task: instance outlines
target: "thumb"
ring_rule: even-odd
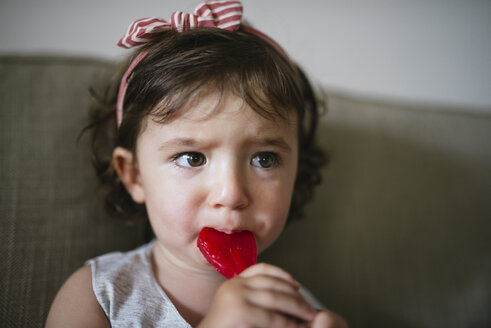
[[[332,312],[325,310],[318,312],[311,325],[311,328],[348,328],[348,326],[344,320],[343,318]]]

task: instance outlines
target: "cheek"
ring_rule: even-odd
[[[260,240],[258,243],[258,251],[260,252],[270,246],[279,236],[284,229],[290,206],[293,187],[293,182],[289,179],[282,183],[278,183],[275,187],[267,192],[264,192],[259,198],[261,201],[261,215],[263,223],[263,229],[261,229]]]
[[[203,197],[200,189],[195,186],[189,186],[181,182],[177,183],[171,176],[161,181],[151,180],[149,184],[144,185],[145,193],[149,197],[146,197],[146,205],[149,219],[157,235],[165,235],[174,234],[179,236],[192,238],[196,222],[195,218]]]

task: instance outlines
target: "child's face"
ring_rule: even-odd
[[[255,235],[259,252],[263,251],[277,239],[284,227],[289,208],[297,170],[298,152],[297,127],[296,118],[271,120],[261,117],[239,98],[229,94],[223,97],[217,108],[218,95],[212,94],[189,107],[182,115],[164,124],[155,123],[150,117],[137,142],[137,165],[140,200],[145,202],[151,224],[161,246],[175,259],[194,267],[211,270],[196,246],[197,237],[203,227],[212,227],[223,231],[250,230]]]

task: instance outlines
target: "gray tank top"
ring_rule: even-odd
[[[181,316],[167,295],[158,283],[154,275],[151,262],[151,251],[155,240],[134,250],[125,253],[117,252],[106,254],[90,260],[85,263],[91,265],[93,290],[98,301],[110,322],[112,327],[166,327],[187,328],[191,327]],[[324,308],[307,290],[302,288],[301,292],[308,301],[316,308]]]

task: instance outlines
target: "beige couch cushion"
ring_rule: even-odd
[[[269,260],[274,260],[291,271],[311,288],[324,303],[345,316],[354,327],[490,327],[491,321],[491,116],[472,112],[463,112],[456,108],[443,108],[385,103],[332,95],[329,100],[329,110],[322,123],[321,142],[331,155],[331,162],[325,171],[325,182],[318,192],[305,220],[291,225],[281,239],[264,257]]]
[[[321,143],[331,154],[331,163],[325,170],[325,183],[317,192],[304,220],[292,223],[277,243],[260,258],[287,268],[330,308],[342,314],[353,327],[491,327],[491,266],[491,116],[462,112],[457,109],[382,103],[331,94],[328,112],[321,124]],[[7,327],[42,327],[52,299],[64,280],[88,258],[116,249],[124,250],[133,248],[145,241],[145,229],[124,227],[108,219],[102,209],[101,193],[88,159],[87,138],[77,143],[77,136],[87,118],[88,88],[112,69],[109,63],[96,60],[54,57],[0,57],[0,241],[0,322]]]
[[[143,229],[124,227],[106,218],[102,208],[101,193],[89,160],[87,137],[77,144],[77,138],[88,117],[89,88],[96,78],[108,72],[109,64],[99,61],[80,59],[37,57],[0,57],[0,239],[2,243],[0,250],[0,325],[7,327],[42,327],[49,307],[57,291],[65,279],[88,258],[114,249],[130,249],[143,242]]]

